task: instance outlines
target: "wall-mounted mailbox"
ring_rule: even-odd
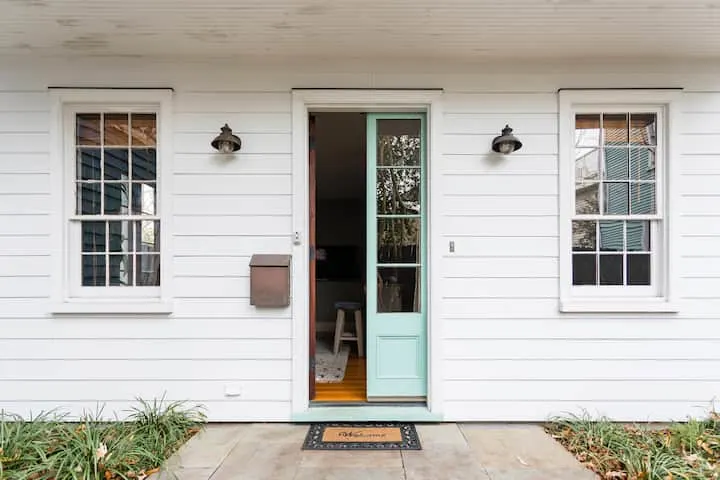
[[[265,254],[256,254],[251,257],[250,264],[250,304],[259,307],[287,307],[290,302],[290,271],[291,255]]]

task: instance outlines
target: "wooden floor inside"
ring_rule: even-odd
[[[336,383],[316,383],[316,394],[313,401],[322,402],[336,402],[340,403],[351,402],[366,402],[367,398],[366,393],[366,363],[365,358],[359,358],[355,356],[351,356],[348,360],[345,377],[342,382]]]

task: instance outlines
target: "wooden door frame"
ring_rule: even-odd
[[[439,183],[441,171],[442,107],[443,89],[293,89],[292,94],[292,209],[293,214],[292,279],[292,305],[290,310],[292,329],[292,381],[291,418],[304,418],[309,412],[325,409],[329,415],[342,415],[331,407],[310,407],[309,392],[310,307],[309,302],[309,200],[309,112],[332,111],[365,112],[427,112],[428,209],[428,313],[427,317],[428,351],[427,374],[428,390],[427,405],[421,409],[437,418],[442,418],[443,403],[441,341],[440,290],[432,287],[439,276],[442,243],[441,230],[433,225],[440,225],[440,196]],[[352,408],[382,409],[383,407],[371,406],[367,407],[340,407],[344,415],[352,415]]]

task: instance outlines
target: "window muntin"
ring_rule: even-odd
[[[631,288],[656,286],[657,282],[660,229],[658,174],[658,123],[661,119],[659,111],[612,111],[600,110],[574,113],[574,175],[575,187],[572,223],[572,285],[576,288],[594,288],[603,291],[610,287]]]
[[[157,168],[157,117],[154,112],[107,112],[74,113],[73,149],[75,156],[75,216],[71,219],[79,224],[81,245],[73,244],[71,248],[80,250],[80,286],[85,287],[158,287],[160,283],[160,219],[158,215]]]

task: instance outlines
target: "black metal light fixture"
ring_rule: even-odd
[[[227,123],[221,128],[221,133],[211,141],[211,145],[213,148],[224,154],[231,153],[237,151],[241,148],[241,139],[232,133],[232,130]]]
[[[501,135],[494,138],[492,144],[492,150],[506,155],[518,150],[522,147],[522,144],[517,137],[512,134],[513,129],[506,125],[506,127],[502,129]]]

